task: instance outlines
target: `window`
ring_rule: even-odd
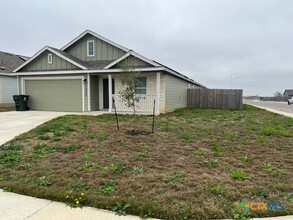
[[[50,52],[48,55],[48,64],[52,64],[52,54]]]
[[[137,80],[137,86],[135,90],[135,94],[140,95],[146,94],[146,77],[138,77]]]
[[[94,40],[89,40],[91,41],[87,41],[87,56],[94,56],[94,52],[95,54],[94,49]]]

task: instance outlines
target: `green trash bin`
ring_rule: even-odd
[[[28,104],[27,103],[29,99],[30,96],[28,95],[14,95],[13,98],[14,102],[15,100],[15,105],[16,111],[25,111],[29,110]]]

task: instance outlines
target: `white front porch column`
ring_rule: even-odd
[[[108,82],[109,96],[109,112],[112,112],[112,78],[111,74],[108,74]]]
[[[156,97],[157,95],[156,100],[156,115],[159,115],[160,113],[160,92],[161,94],[160,89],[160,72],[157,72],[156,77],[156,84],[157,82],[156,87]]]
[[[90,89],[91,91],[90,84],[91,84],[90,77],[89,73],[87,73],[87,89],[88,103],[88,111],[91,111],[91,92]]]

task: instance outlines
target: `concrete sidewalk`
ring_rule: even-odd
[[[0,219],[3,220],[68,220],[140,220],[141,218],[134,216],[129,215],[125,216],[119,216],[112,212],[104,210],[101,210],[89,207],[79,208],[71,208],[67,206],[63,203],[58,202],[54,202],[47,200],[30,197],[8,192],[4,192],[0,189]]]

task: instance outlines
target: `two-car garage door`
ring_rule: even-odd
[[[57,79],[35,80],[25,80],[25,94],[30,96],[29,102],[28,102],[30,109],[35,110],[58,111],[83,111],[82,90],[82,79]]]

